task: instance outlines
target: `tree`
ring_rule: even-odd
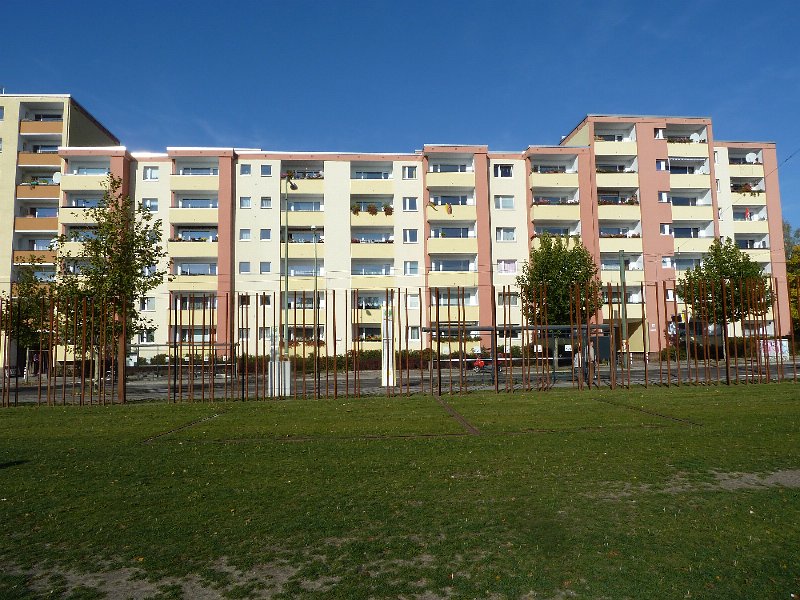
[[[85,214],[92,224],[89,229],[59,236],[54,245],[57,255],[58,272],[53,288],[63,340],[67,343],[83,345],[85,337],[82,331],[79,339],[75,339],[69,324],[82,323],[84,328],[88,328],[88,343],[107,357],[116,356],[120,370],[124,368],[125,348],[134,336],[149,326],[151,322],[139,314],[137,303],[139,299],[161,284],[167,274],[166,248],[162,244],[162,222],[141,204],[136,205],[122,190],[121,178],[109,175],[103,197],[96,207],[87,209]],[[67,243],[77,241],[82,243],[79,255],[73,255]]]
[[[573,238],[555,237],[545,233],[539,237],[540,243],[538,248],[531,248],[529,260],[523,264],[522,273],[516,279],[526,317],[532,321],[542,321],[545,309],[540,299],[546,297],[546,311],[547,321],[551,324],[567,324],[573,321],[576,283],[580,291],[579,301],[581,318],[584,322],[602,306],[602,298],[598,276],[598,269],[591,254],[577,237]]]
[[[792,229],[791,224],[787,221],[783,221],[783,233],[785,253],[788,261],[792,257],[795,247],[800,245],[800,228]]]
[[[791,256],[787,261],[786,265],[787,275],[787,282],[789,297],[790,313],[795,336],[800,335],[800,314],[798,313],[799,305],[798,288],[800,284],[800,245],[796,245],[791,252]]]
[[[763,267],[752,261],[748,255],[737,247],[731,239],[727,238],[724,243],[714,239],[701,265],[687,271],[678,282],[678,293],[687,305],[691,307],[692,313],[708,323],[725,325],[731,322],[741,321],[748,316],[762,315],[769,310],[772,300],[772,294],[767,277],[763,272]],[[727,327],[723,327],[723,335],[727,335]]]

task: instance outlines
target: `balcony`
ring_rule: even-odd
[[[25,166],[36,167],[52,167],[60,169],[61,165],[61,158],[58,154],[54,153],[18,152],[18,165],[21,167]]]
[[[672,205],[672,217],[673,221],[699,221],[697,220],[708,222],[713,220],[713,207],[709,205],[702,206],[676,206]]]
[[[171,224],[207,224],[212,225],[218,222],[218,208],[185,208],[171,207],[169,210],[169,219]]]
[[[760,179],[764,177],[764,168],[762,164],[729,164],[729,172],[731,177],[747,177],[758,178]]]
[[[639,187],[638,173],[634,172],[628,172],[606,173],[598,172],[596,175],[596,184],[598,188],[629,188],[634,189]]]
[[[715,239],[712,237],[702,237],[698,238],[674,238],[674,248],[676,252],[687,253],[704,253],[708,252],[710,246]]]
[[[90,175],[66,174],[62,176],[61,185],[62,190],[67,191],[103,191],[107,188],[108,175]]]
[[[642,218],[639,205],[617,204],[605,204],[598,206],[598,220],[604,220],[627,221],[638,221]]]
[[[474,172],[427,172],[425,175],[426,186],[429,188],[446,188],[450,187],[463,188],[474,188],[475,184],[475,176]]]
[[[451,271],[430,271],[428,275],[428,286],[432,288],[441,287],[439,288],[458,287],[477,287],[478,283],[478,274],[475,272]]]
[[[282,221],[288,224],[289,227],[298,227],[309,228],[313,226],[320,228],[324,227],[325,217],[325,211],[289,211],[282,216]]]
[[[733,205],[741,205],[766,204],[766,193],[762,191],[744,192],[735,192],[731,191],[731,200]]]
[[[628,268],[625,272],[625,280],[629,290],[631,289],[630,286],[637,286],[645,281],[644,270],[640,267],[638,268]],[[621,277],[618,266],[614,269],[603,269],[600,273],[602,284],[610,283],[615,285],[621,283]]]
[[[769,223],[765,220],[734,220],[733,226],[734,234],[738,236],[744,234],[758,234],[765,235],[769,233]]]
[[[579,188],[579,177],[577,172],[531,172],[529,182],[530,187],[551,188]]]
[[[636,156],[638,153],[636,141],[603,141],[597,140],[594,144],[594,150],[596,155],[601,156]]]
[[[315,254],[315,244],[311,243],[290,243],[288,245],[288,257],[291,259],[308,259],[313,261]],[[316,253],[317,259],[321,262],[325,254],[325,244],[320,242],[316,243]],[[281,256],[284,256],[285,245],[281,244]]]
[[[169,240],[167,247],[169,255],[174,258],[216,258],[218,254],[219,243],[210,241]]]
[[[24,120],[20,122],[20,135],[35,134],[53,134],[62,135],[64,124],[62,120],[54,121],[40,121]]]
[[[35,185],[25,184],[21,184],[16,187],[16,197],[19,199],[58,199],[60,196],[60,186],[55,184],[39,184]]]
[[[351,209],[350,223],[352,227],[370,227],[368,226],[385,227],[392,226],[394,222],[394,213],[388,215],[384,213],[383,209],[376,202],[376,206],[379,210],[375,215],[371,215],[368,211],[362,210],[357,214],[353,214]]]
[[[350,193],[353,195],[393,195],[394,191],[394,183],[393,179],[351,179],[350,184]]]
[[[372,258],[381,259],[390,259],[394,258],[395,252],[394,244],[390,243],[351,243],[350,248],[350,254],[352,258],[361,259],[368,259]]]
[[[637,238],[599,238],[599,248],[601,253],[619,252],[621,250],[627,253],[642,253],[642,241],[641,237]]]
[[[575,221],[580,219],[580,206],[577,202],[570,204],[559,204],[555,205],[539,204],[534,204],[531,208],[531,216],[533,220],[564,220]]]
[[[429,254],[446,254],[450,253],[465,254],[476,254],[478,251],[478,246],[477,239],[473,237],[461,238],[453,238],[447,237],[445,238],[431,238],[427,240],[427,250]]]
[[[38,259],[42,262],[51,264],[55,262],[56,254],[53,250],[14,250],[12,254],[13,258],[12,259],[15,264],[30,264],[33,259]]]
[[[711,185],[711,179],[709,174],[670,174],[669,179],[671,188],[676,189],[710,189]]]
[[[705,159],[709,158],[709,150],[708,145],[704,142],[693,142],[687,138],[688,141],[683,143],[675,141],[668,141],[667,146],[667,151],[669,156],[688,158],[701,157]]]
[[[444,205],[434,206],[430,205],[426,207],[426,218],[430,221],[454,220],[459,221],[476,221],[477,217],[476,207],[473,205]]]
[[[53,232],[58,230],[58,217],[41,218],[31,217],[16,217],[14,223],[15,230],[19,232],[28,231],[44,231]]]
[[[185,175],[173,174],[170,177],[170,189],[173,191],[193,191],[216,192],[219,188],[219,175],[201,175],[189,174]]]

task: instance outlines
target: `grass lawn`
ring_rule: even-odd
[[[789,383],[763,386],[658,388],[593,392],[554,391],[543,394],[472,394],[442,398],[444,406],[431,397],[177,405],[153,404],[107,407],[19,408],[0,411],[0,598],[300,598],[787,598],[800,592],[800,388]]]

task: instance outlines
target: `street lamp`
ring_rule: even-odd
[[[318,327],[318,263],[317,240],[316,225],[312,225],[311,228],[313,238],[314,252],[314,279],[313,304],[314,308],[313,323],[314,355],[314,366],[315,398],[319,398],[319,377],[318,358],[319,350]]]
[[[298,190],[297,185],[292,180],[294,175],[294,171],[288,170],[285,175],[284,206],[284,225],[283,229],[284,249],[284,263],[283,267],[284,283],[284,290],[283,307],[284,315],[283,338],[283,343],[281,347],[281,361],[288,360],[289,327],[288,322],[289,312],[288,305],[289,283],[288,258],[288,242],[289,238],[288,231],[288,212],[289,190]],[[281,381],[280,390],[280,395],[283,395],[283,390],[286,382]],[[281,368],[279,372],[283,375],[282,361]]]

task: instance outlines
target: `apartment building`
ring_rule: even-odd
[[[110,172],[122,178],[124,190],[163,220],[163,239],[171,260],[172,279],[141,301],[140,309],[152,318],[153,328],[138,339],[141,356],[163,352],[169,340],[257,343],[275,339],[286,314],[291,340],[318,337],[333,345],[330,323],[336,319],[341,350],[348,339],[362,339],[365,347],[380,347],[380,322],[387,289],[398,290],[410,343],[418,345],[432,319],[432,304],[439,304],[441,322],[450,319],[457,304],[468,329],[498,321],[522,322],[514,280],[540,234],[578,235],[595,258],[604,282],[619,283],[624,273],[627,289],[628,336],[632,350],[656,349],[664,327],[655,327],[656,290],[700,262],[713,238],[730,237],[777,279],[781,314],[788,314],[776,153],[772,142],[715,142],[710,118],[589,115],[556,146],[531,146],[518,152],[496,152],[479,145],[428,145],[410,154],[302,153],[233,148],[168,148],[162,153],[131,153],[68,96],[0,96],[0,223],[0,284],[7,289],[15,267],[32,251],[46,255],[53,235],[90,228],[84,212],[102,197],[104,177]],[[255,294],[263,305],[258,324],[236,317],[240,294]],[[42,267],[42,279],[53,277],[54,265]],[[335,309],[331,304],[333,289],[339,294]],[[197,308],[209,315],[198,323]],[[474,345],[488,345],[485,333]]]

